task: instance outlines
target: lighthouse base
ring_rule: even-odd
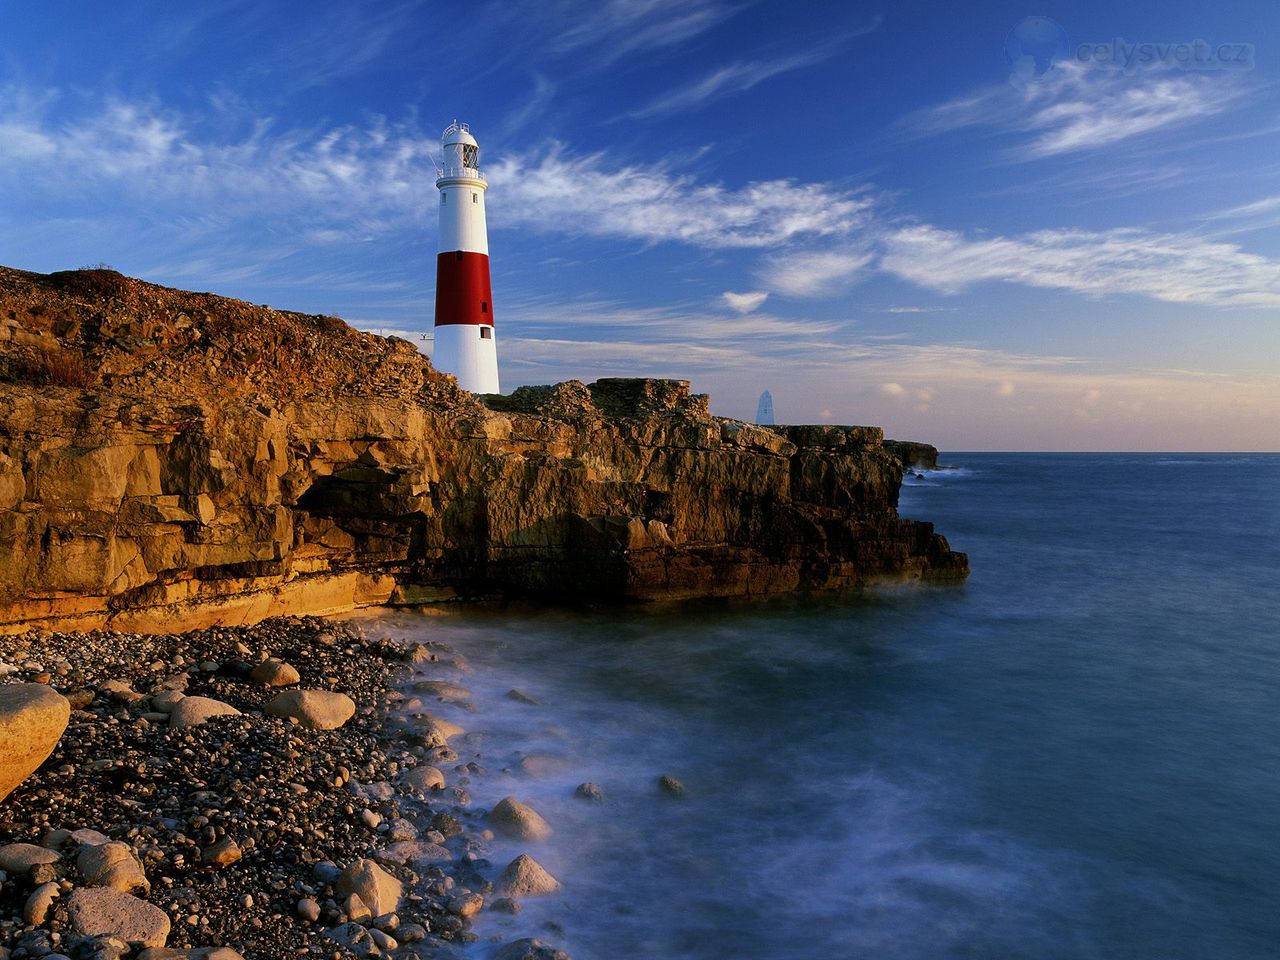
[[[434,367],[441,372],[454,375],[462,389],[475,393],[495,394],[500,392],[496,354],[496,341],[494,327],[487,325],[465,324],[445,324],[434,327],[434,345],[431,359]]]

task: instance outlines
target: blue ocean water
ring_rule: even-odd
[[[971,455],[944,457],[955,469],[907,481],[903,515],[931,519],[971,561],[972,577],[963,587],[885,589],[853,602],[572,612],[508,608],[383,616],[379,630],[448,642],[471,660],[472,670],[450,675],[472,688],[474,710],[443,709],[470,732],[453,746],[485,769],[466,784],[479,808],[511,793],[540,809],[557,831],[547,843],[523,846],[499,840],[490,849],[494,875],[517,852],[528,851],[565,884],[562,893],[528,902],[520,916],[481,913],[471,956],[484,957],[498,941],[533,935],[565,947],[575,959],[928,960],[1011,958],[1022,960],[1262,960],[1280,949],[1280,455]],[[608,799],[597,806],[572,797],[574,785],[599,782]],[[662,772],[678,777],[688,791],[678,800],[654,786]],[[542,702],[531,707],[505,696],[513,686]]]

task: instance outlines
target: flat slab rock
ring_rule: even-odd
[[[185,696],[175,702],[169,714],[169,728],[180,729],[201,724],[213,717],[222,716],[240,716],[240,711],[228,704],[212,698],[197,696]]]
[[[45,684],[0,684],[0,802],[44,762],[53,751],[66,728],[70,715],[70,704],[66,699]]]
[[[266,712],[275,717],[296,718],[305,728],[319,730],[331,730],[340,728],[354,716],[356,708],[354,701],[345,694],[331,691],[305,689],[289,691],[278,695],[266,705]]]
[[[170,919],[162,909],[127,893],[104,887],[75,889],[69,896],[68,909],[72,929],[83,936],[96,937],[113,937],[147,947],[164,947],[170,931]]]
[[[12,875],[24,875],[34,866],[56,862],[61,858],[57,852],[30,843],[14,843],[0,846],[0,870]]]

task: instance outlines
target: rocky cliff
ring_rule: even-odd
[[[934,470],[938,469],[938,451],[936,447],[922,442],[886,440],[884,444],[886,451],[897,458],[905,469],[921,469]]]
[[[709,416],[706,400],[679,381],[609,380],[516,390],[512,396],[477,398],[460,391],[405,342],[356,332],[334,317],[301,315],[214,296],[167,289],[97,269],[41,275],[0,268],[0,630],[45,625],[161,630],[254,620],[281,612],[331,612],[367,604],[496,595],[581,599],[748,597],[847,590],[879,578],[961,579],[968,565],[929,524],[902,519],[895,511],[902,467],[873,427],[759,427]]]

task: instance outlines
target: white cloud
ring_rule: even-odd
[[[1017,391],[1015,383],[1010,380],[1005,380],[1000,382],[996,390],[997,395],[1001,397],[1013,397]]]
[[[1045,230],[1014,237],[973,237],[924,225],[900,229],[886,237],[881,269],[931,289],[953,293],[980,281],[997,280],[1037,287],[1063,289],[1091,296],[1135,294],[1169,302],[1237,306],[1271,306],[1280,304],[1280,262],[1245,251],[1235,244],[1205,239],[1189,234],[1163,234],[1140,229],[1118,229],[1107,231]]]
[[[576,0],[562,0],[558,3],[536,8],[540,17],[549,17],[557,24],[556,37],[551,46],[554,51],[562,53],[587,51],[599,65],[608,65],[632,53],[674,47],[703,33],[736,12],[736,7],[718,0]]]
[[[877,15],[866,25],[858,29],[809,46],[801,52],[770,59],[740,60],[718,67],[696,80],[658,97],[627,115],[633,118],[658,116],[704,105],[727,95],[744,92],[770,78],[824,61],[835,55],[849,39],[869,33],[877,29],[884,19]]]
[[[504,226],[521,225],[564,233],[629,238],[651,242],[676,241],[707,248],[768,248],[797,238],[842,236],[868,220],[874,200],[865,193],[842,191],[820,184],[778,180],[754,182],[737,189],[698,182],[689,175],[677,174],[661,166],[614,166],[601,154],[578,156],[556,148],[533,156],[508,156],[487,170],[494,189],[492,208],[494,224]]]
[[[881,385],[880,390],[884,395],[896,398],[905,397],[908,391],[901,384],[894,382],[889,382]]]
[[[753,341],[773,341],[776,348],[804,352],[811,338],[834,334],[841,326],[839,322],[784,318],[758,313],[726,315],[709,314],[704,306],[696,303],[676,303],[653,307],[638,307],[617,301],[567,301],[557,299],[507,301],[503,308],[504,322],[510,321],[528,334],[545,335],[574,330],[589,332],[588,338],[599,340],[625,339],[630,341],[667,346],[690,341],[753,342],[753,349],[761,349]]]
[[[51,115],[56,96],[33,98],[13,89],[0,91],[0,110],[6,142],[25,144],[25,149],[0,151],[0,178],[60,197],[128,198],[166,204],[166,210],[198,217],[281,213],[302,214],[316,220],[366,224],[388,218],[399,223],[424,220],[423,185],[433,180],[430,157],[435,141],[411,127],[376,118],[365,128],[346,126],[317,131],[277,130],[269,118],[258,119],[249,134],[233,142],[212,142],[198,136],[184,117],[151,104],[112,100],[55,123]]]
[[[860,272],[872,262],[874,255],[871,251],[823,250],[781,255],[767,259],[758,271],[758,278],[763,285],[778,293],[798,297],[811,297],[830,296],[858,279]]]
[[[758,308],[765,302],[769,295],[767,291],[757,291],[741,293],[726,291],[721,294],[724,301],[733,311],[744,314],[750,313]]]
[[[1067,60],[1039,82],[1017,87],[1007,84],[988,88],[909,115],[903,122],[902,130],[916,136],[931,136],[971,127],[989,128],[1017,135],[1021,143],[1011,155],[1026,160],[1097,149],[1221,113],[1235,105],[1243,90],[1239,79],[1228,72],[1191,73],[1154,69],[1132,74]]]

